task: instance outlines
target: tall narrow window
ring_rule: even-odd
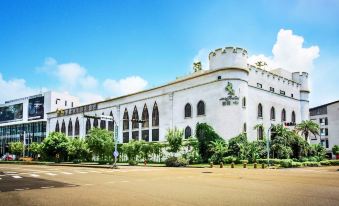
[[[61,129],[61,133],[66,134],[66,129],[65,122],[63,119]]]
[[[261,126],[259,127],[258,128],[258,140],[263,140],[263,127]]]
[[[75,129],[74,134],[77,138],[80,134],[80,127],[78,118],[76,118],[75,125]]]
[[[105,120],[101,120],[100,123],[100,128],[102,129],[106,129],[106,121]],[[104,115],[104,112],[101,114]]]
[[[139,140],[139,122],[138,124],[139,119],[137,107],[135,106],[133,111],[132,120],[132,139],[137,140]]]
[[[73,136],[73,127],[71,118],[70,117],[68,124],[68,135],[69,137]]]
[[[205,115],[205,103],[203,101],[199,101],[197,105],[197,115]]]
[[[99,122],[98,124],[98,119],[96,117],[93,122],[93,126],[94,128],[98,128]]]
[[[129,141],[129,117],[128,112],[126,107],[124,112],[123,119],[123,143],[128,143]]]
[[[159,141],[159,113],[157,104],[156,101],[153,107],[152,116],[152,141]]]
[[[60,129],[58,119],[57,121],[55,129],[55,132],[60,132]]]
[[[145,104],[143,109],[142,116],[142,140],[143,140],[148,142],[149,140],[149,115],[147,105]]]
[[[262,118],[263,116],[263,108],[261,103],[259,103],[258,108],[258,118]]]
[[[291,122],[295,123],[296,122],[296,118],[295,113],[293,110],[291,118]]]
[[[246,108],[246,97],[243,97],[242,102],[242,107],[245,108]]]
[[[192,132],[190,127],[188,125],[185,129],[185,139],[187,139],[192,136]]]
[[[272,107],[270,113],[270,118],[271,120],[275,120],[275,109],[276,108]]]
[[[185,112],[184,110],[185,115],[185,119],[186,118],[192,117],[192,108],[190,104],[188,102],[185,106]]]
[[[243,132],[246,133],[247,131],[247,124],[245,122],[243,125]]]
[[[87,118],[86,123],[86,134],[88,134],[88,133],[91,129],[91,123],[89,118]]]
[[[108,121],[108,131],[114,131],[114,118],[113,119],[113,121]],[[110,115],[112,118],[113,116],[113,112],[111,110]]]
[[[281,113],[281,121],[284,122],[286,121],[286,112],[284,108]]]

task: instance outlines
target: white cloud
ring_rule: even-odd
[[[145,89],[148,84],[148,82],[140,77],[138,76],[132,76],[122,79],[118,80],[106,79],[103,84],[103,85],[107,92],[113,96],[125,95],[128,94],[137,92]]]
[[[0,104],[5,102],[6,101],[18,98],[20,98],[36,94],[40,92],[40,90],[38,89],[32,88],[26,85],[26,81],[23,79],[17,79],[5,80],[0,72]],[[43,88],[42,90],[44,91],[47,89]]]
[[[304,42],[304,38],[301,36],[295,35],[292,30],[287,30],[281,29],[278,33],[276,42],[273,47],[272,52],[273,56],[266,56],[262,54],[249,57],[249,61],[252,65],[258,61],[265,61],[269,68],[275,68],[280,67],[292,72],[295,71],[301,71],[310,72],[314,67],[314,60],[318,58],[320,50],[318,46],[311,46],[307,48],[303,46]]]
[[[81,103],[83,104],[87,104],[96,102],[104,100],[104,99],[100,94],[91,92],[79,91],[81,92],[77,92],[76,95],[77,96],[79,97]]]

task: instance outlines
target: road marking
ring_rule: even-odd
[[[34,174],[30,174],[30,176],[35,177],[39,177],[41,175]]]
[[[18,179],[23,178],[20,176],[14,175],[16,176],[12,176],[13,178]]]
[[[63,174],[68,175],[72,175],[72,173],[66,172],[60,172]]]
[[[45,173],[48,175],[52,176],[56,176],[58,174],[50,173]]]

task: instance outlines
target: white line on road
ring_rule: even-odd
[[[68,175],[72,175],[72,173],[66,172],[60,172],[63,174]]]
[[[16,176],[12,176],[13,178],[18,179],[23,178],[20,176],[14,175]]]
[[[50,173],[45,173],[48,175],[52,176],[56,176],[58,174]]]
[[[39,177],[41,175],[34,174],[30,174],[30,176],[35,177]]]

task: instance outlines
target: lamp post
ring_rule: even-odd
[[[269,152],[270,154],[269,144],[271,132],[271,128],[272,129],[274,125],[272,123],[267,132],[267,134],[266,146],[267,148],[267,163],[269,168],[270,165],[269,160],[270,156]]]

